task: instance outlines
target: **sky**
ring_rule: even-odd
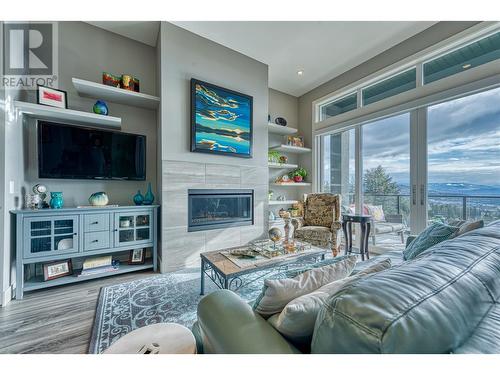
[[[468,183],[500,186],[500,88],[428,107],[428,165],[429,183]],[[364,169],[372,168],[382,164],[398,183],[409,183],[409,114],[405,114],[363,125],[363,155]]]

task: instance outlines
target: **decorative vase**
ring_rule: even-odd
[[[134,195],[133,200],[136,205],[142,205],[144,201],[144,196],[142,195],[140,190],[138,190],[137,194]]]
[[[54,209],[58,209],[63,207],[64,202],[63,197],[63,193],[61,192],[52,192],[50,193],[51,197],[50,202],[50,207]]]
[[[108,108],[105,102],[101,100],[97,100],[93,107],[93,112],[97,114],[104,115],[108,115]]]
[[[152,192],[151,183],[148,183],[148,189],[144,197],[143,204],[146,205],[151,205],[154,201],[155,198]]]
[[[91,195],[88,200],[91,205],[94,206],[104,206],[108,204],[109,200],[108,195],[104,192],[96,192]]]
[[[294,181],[297,182],[301,182],[303,181],[303,177],[299,175],[295,176],[294,177]]]

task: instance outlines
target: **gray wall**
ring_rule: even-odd
[[[122,131],[147,135],[147,182],[120,181],[102,181],[37,179],[36,125],[34,121],[14,122],[5,121],[5,186],[9,187],[9,181],[14,181],[15,194],[5,194],[4,246],[0,246],[4,263],[1,270],[3,279],[7,280],[3,288],[3,292],[15,279],[9,269],[14,257],[11,241],[11,229],[8,210],[21,207],[24,195],[36,183],[40,182],[46,185],[50,191],[63,191],[66,206],[75,206],[81,204],[88,204],[87,200],[91,193],[98,191],[106,191],[110,198],[110,203],[123,204],[132,204],[132,196],[140,189],[144,190],[150,180],[154,189],[157,184],[157,118],[156,111],[116,104],[108,103],[110,115],[122,117]],[[57,87],[68,92],[68,108],[90,112],[96,99],[84,98],[78,95],[71,81],[73,77],[100,82],[103,70],[117,74],[126,73],[139,77],[142,93],[157,94],[156,80],[156,49],[151,47],[82,22],[59,22],[59,79]],[[14,93],[10,95],[27,101],[36,102],[35,92]]]
[[[199,252],[239,244],[262,236],[266,227],[268,176],[267,160],[268,66],[262,63],[166,22],[161,23],[161,84],[162,102],[161,106],[162,170],[162,259],[161,268],[163,272],[195,264],[199,261]],[[246,94],[253,97],[253,158],[247,159],[190,152],[190,78],[195,78]],[[187,188],[251,188],[255,190],[255,216],[256,222],[254,226],[202,232],[187,232]]]
[[[305,137],[306,144],[311,144],[312,140],[312,102],[315,100],[340,89],[382,69],[433,45],[458,33],[478,23],[476,22],[455,22],[447,21],[445,22],[440,22],[378,55],[354,68],[325,83],[303,95],[299,99],[299,130]],[[312,168],[312,155],[305,155],[300,157],[301,164],[310,171]]]

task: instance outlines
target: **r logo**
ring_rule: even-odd
[[[53,49],[54,45],[53,40],[53,23],[4,23],[4,45],[5,49],[3,65],[4,69],[3,74],[7,76],[33,75],[40,76],[54,75],[53,66]]]

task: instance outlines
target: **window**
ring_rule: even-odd
[[[482,39],[423,64],[424,80],[424,85],[441,79],[461,72],[467,69],[481,65],[500,58],[500,32]]]
[[[320,120],[324,120],[331,117],[353,110],[357,108],[357,93],[354,93],[332,102],[321,105],[320,110]]]
[[[404,72],[379,82],[362,90],[363,105],[367,105],[381,100],[398,94],[412,89],[416,88],[416,68]]]

